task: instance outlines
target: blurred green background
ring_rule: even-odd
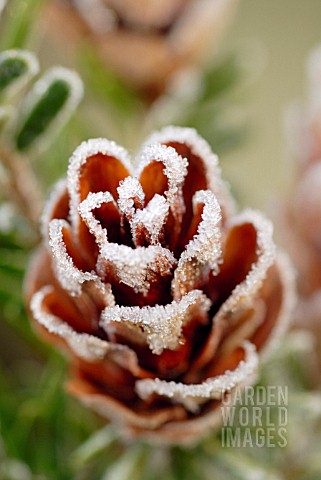
[[[303,100],[305,93],[305,68],[307,55],[321,43],[321,2],[317,0],[241,0],[234,22],[223,40],[223,48],[235,48],[242,52],[252,78],[245,100],[242,104],[248,114],[250,130],[249,137],[242,148],[238,148],[223,157],[224,172],[236,190],[243,205],[263,208],[270,203],[273,196],[281,193],[288,185],[293,175],[294,161],[289,152],[284,133],[284,116],[292,101]]]

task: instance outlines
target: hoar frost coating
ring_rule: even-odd
[[[263,215],[250,209],[236,215],[228,189],[221,179],[218,160],[206,142],[191,128],[168,127],[149,136],[133,164],[125,149],[105,139],[88,140],[78,147],[70,160],[67,181],[59,182],[44,211],[42,229],[44,242],[31,265],[26,282],[27,298],[32,317],[42,334],[65,351],[70,358],[71,374],[68,389],[86,405],[117,425],[124,435],[131,438],[140,437],[159,443],[182,443],[195,441],[219,424],[221,396],[255,381],[260,355],[279,339],[286,327],[294,300],[292,271],[285,256],[277,253],[272,238],[272,225]]]

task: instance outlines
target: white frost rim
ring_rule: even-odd
[[[80,203],[80,184],[79,179],[82,166],[86,163],[87,159],[98,154],[113,157],[120,161],[131,175],[132,168],[129,155],[126,149],[125,149],[114,142],[101,138],[95,138],[81,143],[79,147],[75,150],[70,159],[67,176],[67,182],[70,199],[70,215],[73,228],[78,228],[79,220],[78,211],[78,207]]]
[[[250,223],[254,226],[257,234],[257,253],[258,257],[257,262],[253,264],[244,281],[237,285],[232,292],[230,296],[222,306],[218,314],[225,314],[228,312],[232,312],[240,306],[245,307],[250,307],[253,301],[254,297],[261,287],[269,269],[275,261],[276,255],[276,248],[273,239],[273,225],[264,215],[256,211],[248,209],[243,212],[234,218],[229,227]]]
[[[121,245],[114,243],[108,243],[102,247],[97,262],[97,271],[102,278],[107,277],[110,267],[113,275],[115,275],[119,282],[132,288],[137,293],[141,293],[145,296],[148,294],[152,281],[160,275],[167,276],[171,274],[173,269],[176,264],[176,260],[172,253],[166,248],[159,246],[138,247],[134,249],[125,245]]]
[[[60,318],[46,311],[43,305],[47,295],[50,295],[55,289],[51,286],[45,286],[32,297],[30,306],[34,319],[51,334],[57,335],[65,342],[77,357],[89,362],[101,362],[109,353],[116,363],[122,367],[130,371],[134,375],[139,375],[141,369],[138,364],[138,360],[135,352],[125,345],[115,344],[86,333],[79,333],[74,330]]]
[[[108,192],[100,192],[96,193],[89,193],[85,200],[81,202],[78,208],[78,211],[81,217],[87,226],[91,234],[93,234],[96,240],[99,247],[101,248],[108,243],[108,234],[107,229],[103,228],[98,220],[93,215],[93,210],[98,209],[104,204],[110,203],[117,209],[118,209],[114,199],[112,195]]]
[[[209,269],[217,273],[219,270],[219,262],[222,256],[221,241],[221,232],[218,225],[221,219],[221,210],[218,202],[213,192],[209,190],[200,190],[193,196],[193,201],[194,213],[197,204],[204,204],[201,220],[198,226],[197,233],[194,237],[188,244],[184,252],[181,254],[172,284],[172,291],[175,299],[179,298],[189,290],[195,288],[195,278],[199,271],[198,267],[207,265]]]
[[[108,331],[108,327],[110,323],[117,322],[139,330],[144,334],[150,348],[154,354],[159,355],[166,349],[175,350],[181,342],[182,328],[190,319],[191,309],[198,307],[205,316],[210,308],[210,300],[199,290],[193,290],[186,295],[178,302],[174,301],[164,306],[161,305],[141,307],[126,307],[122,306],[106,307],[102,313],[100,323],[101,327]]]
[[[33,295],[30,306],[34,319],[50,333],[59,336],[68,344],[71,349],[78,357],[91,362],[101,360],[110,348],[110,344],[105,341],[86,333],[78,333],[72,329],[69,325],[53,314],[46,312],[43,306],[46,296],[54,292],[54,288],[51,286],[45,286]]]
[[[163,193],[169,205],[175,219],[176,219],[180,222],[184,208],[182,188],[187,172],[188,161],[179,155],[174,148],[165,146],[158,143],[152,144],[144,144],[138,155],[137,176],[139,178],[146,167],[154,161],[163,163],[164,167],[164,174],[168,180],[168,190]]]
[[[218,156],[214,153],[206,140],[199,135],[195,129],[176,126],[167,126],[160,130],[152,133],[145,141],[142,148],[147,145],[152,144],[157,142],[162,144],[166,144],[170,142],[184,143],[190,148],[193,154],[199,157],[204,164],[205,168],[207,182],[209,187],[218,197],[229,214],[231,214],[235,211],[234,203],[227,185],[221,178],[221,170],[219,166]]]
[[[168,216],[170,206],[163,196],[156,194],[149,202],[145,208],[137,210],[130,221],[131,230],[134,242],[137,244],[137,240],[139,237],[139,229],[144,229],[151,244],[152,245],[160,245],[160,238]]]
[[[206,363],[214,354],[222,337],[222,332],[227,325],[227,321],[231,322],[236,315],[241,314],[246,310],[252,308],[258,291],[266,278],[268,269],[275,263],[276,248],[272,238],[273,230],[272,223],[268,220],[260,213],[252,210],[246,210],[232,219],[227,226],[227,231],[234,226],[240,226],[247,223],[253,225],[256,231],[257,239],[257,251],[258,257],[257,262],[253,264],[245,279],[234,288],[230,295],[222,305],[214,317],[213,322],[212,330],[209,336],[209,340],[205,346],[201,356]]]
[[[256,374],[259,361],[257,353],[254,345],[247,341],[242,344],[245,351],[245,359],[240,362],[234,371],[227,370],[224,374],[208,379],[200,384],[187,384],[179,383],[157,379],[145,379],[136,381],[136,390],[138,394],[143,400],[147,400],[153,394],[164,396],[184,405],[185,408],[193,412],[197,412],[200,404],[212,399],[221,399],[224,394],[231,391],[246,382]]]
[[[56,277],[63,288],[64,289],[74,296],[80,296],[82,289],[82,285],[86,282],[92,281],[97,284],[100,291],[104,290],[101,280],[94,271],[90,272],[86,272],[82,271],[76,267],[72,259],[67,252],[66,246],[63,237],[63,228],[69,229],[70,225],[65,220],[59,219],[52,219],[49,224],[49,244],[53,258],[53,265]]]

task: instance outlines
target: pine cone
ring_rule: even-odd
[[[143,93],[146,98],[152,101],[165,91],[174,73],[184,68],[199,64],[209,52],[213,52],[234,11],[236,0],[163,0],[159,2],[152,0],[73,0],[48,2],[45,18],[46,32],[52,32],[57,40],[62,39],[66,48],[66,36],[68,46],[78,44],[86,38],[96,49],[107,66],[115,71],[125,83]]]
[[[308,97],[306,103],[297,111],[292,112],[290,137],[297,163],[296,174],[292,187],[291,194],[283,202],[279,221],[283,241],[292,257],[298,273],[298,284],[299,302],[294,317],[294,324],[299,327],[308,328],[313,331],[316,342],[316,349],[321,366],[321,228],[321,204],[320,200],[321,178],[321,46],[309,55],[307,68],[308,84]]]
[[[44,243],[30,267],[26,283],[28,303],[35,323],[48,340],[62,347],[69,354],[72,370],[68,390],[101,415],[115,423],[128,436],[172,443],[194,441],[220,423],[220,402],[223,395],[255,380],[259,357],[285,329],[293,297],[290,269],[283,256],[276,255],[272,235],[272,224],[259,213],[251,210],[235,215],[229,192],[221,179],[217,159],[206,142],[192,129],[168,127],[147,139],[138,156],[138,167],[133,167],[125,150],[113,142],[98,138],[81,144],[70,159],[67,181],[60,182],[49,201],[43,217]]]

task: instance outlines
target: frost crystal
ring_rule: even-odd
[[[78,210],[80,215],[88,227],[90,232],[95,236],[98,245],[102,247],[108,243],[108,233],[106,229],[102,227],[100,222],[94,217],[93,210],[99,209],[103,204],[111,204],[111,208],[115,208],[117,211],[117,206],[114,200],[112,195],[108,192],[100,192],[96,193],[90,193],[84,201],[79,205]]]
[[[191,314],[195,313],[195,308],[198,308],[202,314],[206,313],[210,307],[210,301],[200,290],[193,290],[186,295],[178,302],[174,301],[170,304],[163,306],[157,305],[153,307],[148,306],[144,307],[121,307],[117,305],[114,307],[107,307],[103,312],[101,318],[101,326],[108,332],[109,324],[113,322],[119,322],[141,332],[146,339],[152,352],[158,355],[162,353],[164,348],[174,350],[180,345],[183,327],[191,318]]]
[[[125,368],[129,368],[134,375],[141,375],[142,370],[139,366],[136,354],[126,346],[112,343],[89,334],[85,333],[79,333],[74,330],[65,322],[55,315],[51,314],[46,304],[46,299],[55,292],[52,286],[45,286],[33,296],[30,307],[33,314],[34,319],[51,334],[61,338],[78,357],[90,362],[95,362],[100,361],[108,355],[117,363]]]
[[[54,315],[46,311],[45,303],[46,297],[54,292],[53,286],[46,286],[36,293],[33,297],[31,304],[31,310],[36,321],[46,329],[49,333],[54,334],[64,339],[70,347],[79,357],[89,361],[94,361],[101,360],[105,355],[109,347],[108,343],[92,335],[82,333],[78,333],[72,329],[69,325]]]
[[[55,219],[49,223],[49,245],[51,248],[52,254],[54,261],[54,267],[56,275],[62,287],[74,295],[80,295],[81,291],[81,285],[85,282],[99,280],[99,277],[93,272],[84,272],[78,269],[69,255],[64,241],[63,230],[71,227],[65,220]]]
[[[82,143],[75,151],[71,157],[68,169],[68,178],[67,182],[70,199],[70,211],[71,221],[74,228],[78,227],[79,220],[78,211],[78,207],[81,201],[80,190],[80,180],[82,168],[90,157],[100,154],[106,157],[106,162],[108,157],[117,158],[124,165],[129,172],[131,171],[131,165],[128,152],[122,147],[111,141],[101,138],[92,139]]]
[[[104,305],[114,305],[114,299],[110,285],[103,283],[94,271],[90,272],[80,270],[75,265],[72,259],[68,253],[64,239],[64,229],[70,232],[70,226],[65,220],[53,219],[49,224],[49,245],[51,249],[55,274],[61,286],[73,296],[80,296],[84,285],[86,286],[91,295]]]
[[[140,162],[138,168],[138,178],[142,174],[143,170],[154,161],[164,163],[164,174],[167,178],[168,186],[168,190],[164,192],[165,197],[169,204],[174,217],[180,222],[184,208],[184,204],[182,196],[182,188],[185,177],[187,173],[187,168],[188,164],[187,160],[182,158],[172,147],[168,147],[156,143],[152,145],[145,145],[138,155]]]
[[[235,217],[229,225],[230,228],[236,225],[240,225],[248,223],[253,225],[256,231],[257,254],[258,256],[257,260],[251,267],[244,280],[235,287],[228,298],[220,307],[213,320],[212,330],[208,338],[207,343],[201,357],[198,361],[198,367],[213,357],[222,339],[223,332],[233,323],[235,324],[240,318],[245,324],[247,319],[247,326],[243,325],[242,329],[251,328],[253,324],[260,325],[261,321],[260,314],[262,306],[260,302],[256,303],[259,298],[258,293],[264,281],[267,277],[267,273],[269,269],[275,261],[275,246],[272,237],[272,224],[262,215],[256,211],[248,210]],[[223,343],[226,350],[235,344],[234,339],[229,337]],[[239,330],[239,341],[243,338]]]
[[[276,251],[272,236],[273,232],[273,227],[271,222],[258,212],[251,210],[246,210],[235,218],[231,225],[236,225],[245,223],[249,223],[253,224],[257,232],[257,253],[258,257],[257,262],[253,264],[244,281],[239,284],[235,287],[227,301],[222,305],[221,310],[222,314],[235,311],[235,309],[239,309],[251,307],[255,296],[261,287],[263,282],[266,278],[268,269],[275,263]]]
[[[195,288],[195,283],[201,272],[202,267],[207,266],[209,270],[212,270],[218,273],[218,263],[222,255],[221,246],[221,235],[219,225],[221,218],[220,207],[215,196],[210,190],[205,191],[199,191],[195,194],[193,199],[194,213],[198,204],[204,205],[201,217],[202,219],[198,226],[197,233],[189,243],[179,259],[178,266],[175,272],[172,287],[174,298],[180,297],[189,290]]]
[[[129,176],[122,181],[117,189],[119,197],[118,202],[118,206],[120,210],[127,218],[129,220],[133,217],[136,208],[142,208],[144,203],[145,196],[142,188],[137,178]]]
[[[237,387],[252,381],[257,370],[258,362],[258,356],[254,345],[249,342],[244,342],[245,359],[241,361],[234,371],[227,370],[224,374],[211,378],[199,384],[187,384],[171,381],[170,382],[158,379],[147,379],[136,381],[136,390],[139,396],[143,399],[148,399],[152,394],[156,394],[170,398],[182,404],[188,409],[193,412],[197,412],[200,404],[212,399],[221,399],[225,392],[229,392]]]
[[[161,130],[151,134],[144,143],[143,149],[147,145],[158,143],[165,145],[176,143],[183,144],[189,147],[192,153],[200,158],[200,159],[204,164],[204,169],[209,189],[213,191],[217,196],[220,202],[229,213],[234,211],[234,205],[228,188],[221,178],[221,171],[218,163],[218,159],[217,155],[213,153],[210,146],[203,138],[199,136],[196,130],[191,128],[186,128],[175,126],[167,126]]]
[[[118,281],[133,288],[137,292],[147,295],[150,287],[150,282],[157,280],[158,276],[165,276],[170,275],[176,263],[174,256],[169,250],[159,246],[139,247],[133,249],[125,245],[120,245],[113,243],[109,243],[102,248],[97,263],[97,271],[102,278],[113,276]]]
[[[139,210],[135,213],[130,223],[131,225],[131,229],[134,240],[138,238],[141,231],[145,233],[150,244],[155,245],[159,245],[160,243],[162,231],[169,212],[169,205],[163,196],[156,194],[150,201],[146,207],[146,208]]]

